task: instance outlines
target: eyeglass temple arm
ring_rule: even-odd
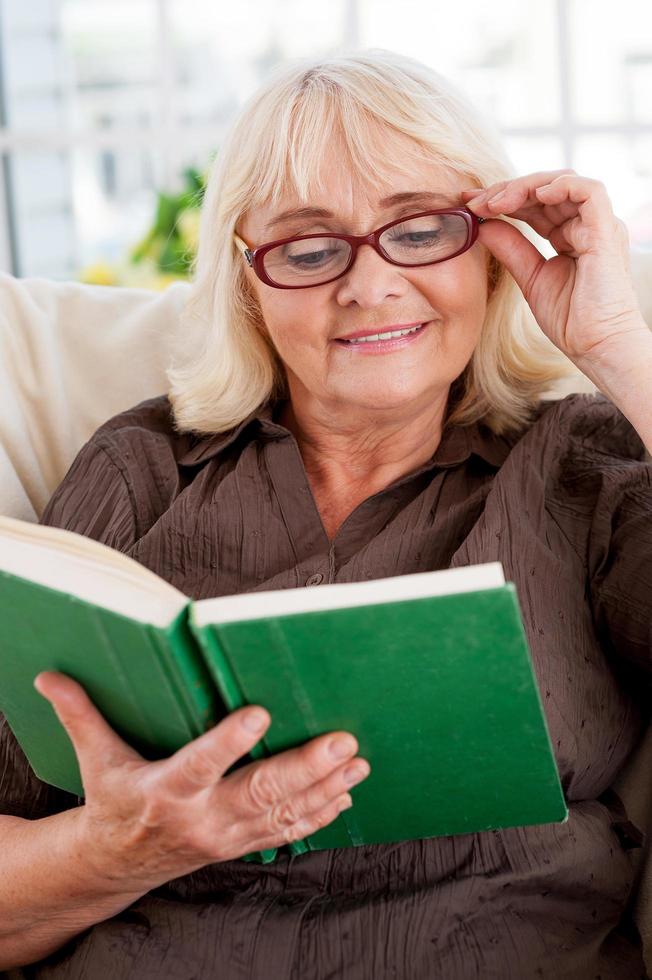
[[[250,249],[244,241],[235,233],[233,235],[233,239],[235,243],[238,248],[243,254],[249,266],[252,266],[252,253]]]

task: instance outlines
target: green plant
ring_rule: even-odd
[[[183,172],[186,182],[184,190],[175,196],[159,192],[155,218],[152,226],[145,236],[130,252],[130,260],[134,265],[147,260],[153,261],[158,271],[167,275],[184,277],[188,276],[197,250],[200,209],[205,189],[206,177],[194,168],[188,168]]]

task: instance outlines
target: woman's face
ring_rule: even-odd
[[[285,290],[267,286],[247,266],[247,275],[260,306],[269,336],[286,369],[292,403],[311,403],[332,411],[412,408],[446,398],[449,387],[465,368],[479,339],[487,303],[487,251],[477,240],[469,251],[439,264],[410,269],[389,264],[370,246],[362,245],[352,268],[339,280],[305,289]],[[236,230],[251,248],[292,235],[334,233],[363,235],[407,214],[459,204],[458,192],[466,185],[458,175],[429,163],[414,167],[412,179],[392,174],[382,192],[372,191],[341,165],[336,149],[325,163],[323,199],[311,201],[309,206],[326,210],[333,216],[291,218],[267,227],[281,212],[306,205],[288,196],[276,208],[262,207],[244,216]],[[379,333],[417,324],[426,325],[403,340],[375,349],[369,344],[346,344],[341,338],[360,331]],[[381,200],[393,194],[425,192],[442,195],[442,199],[425,200],[421,197],[388,208]]]

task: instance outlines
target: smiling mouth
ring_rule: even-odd
[[[347,339],[343,338],[336,338],[337,343],[349,346],[362,346],[366,344],[373,343],[377,344],[388,341],[399,340],[422,331],[426,324],[425,322],[404,328],[376,333],[354,338]]]

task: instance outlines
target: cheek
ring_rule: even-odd
[[[299,296],[300,291],[287,291],[277,290],[278,295],[265,297],[261,306],[268,335],[275,348],[284,360],[292,360],[310,348],[323,346],[324,331],[321,327],[322,320],[313,300]]]
[[[460,256],[458,260],[453,260],[447,267],[438,269],[423,277],[420,283],[415,283],[428,300],[431,307],[442,320],[461,319],[468,322],[475,322],[478,318],[483,319],[486,305],[487,285],[486,269],[479,267],[477,262],[461,262],[467,256]]]

